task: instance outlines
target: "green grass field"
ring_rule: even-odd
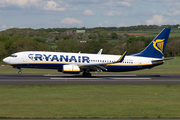
[[[180,74],[180,57],[175,57],[175,59],[167,61],[162,65],[155,67],[151,69],[146,69],[137,71],[129,72],[120,72],[114,73],[116,72],[112,73],[113,74]],[[57,72],[57,70],[41,69],[34,69],[22,68],[22,73],[25,74],[61,74],[61,72]],[[0,74],[18,74],[18,71],[20,70],[12,68],[12,66],[0,66]],[[103,73],[98,73],[99,74],[104,74],[109,73],[111,74],[110,72],[101,72]],[[94,75],[97,74],[97,73],[93,72],[92,72]]]
[[[0,85],[0,118],[64,118],[180,118],[180,85],[41,85]]]
[[[142,31],[119,31],[116,33],[150,33],[152,34],[146,35],[138,35],[140,36],[151,37],[155,37],[163,30],[161,29],[157,29],[159,30],[145,31],[140,30]],[[180,29],[178,28],[173,28],[172,27],[171,32],[169,36],[170,37],[178,37],[176,36],[180,37]]]
[[[169,36],[170,37],[178,37],[176,36],[180,37],[180,32],[171,32]],[[141,35],[139,36],[151,37],[155,37],[160,33],[151,33],[153,34],[145,35]]]

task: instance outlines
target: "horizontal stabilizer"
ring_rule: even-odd
[[[164,59],[160,60],[153,60],[150,62],[155,63],[164,62]]]
[[[175,58],[166,58],[168,59],[163,59],[166,60],[171,60]]]
[[[171,60],[175,58],[167,58],[167,59],[155,60],[150,61],[153,63],[164,62],[166,60]]]

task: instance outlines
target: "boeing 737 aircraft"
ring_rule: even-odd
[[[148,68],[152,68],[159,65],[163,64],[165,60],[163,56],[163,55],[170,32],[171,28],[164,28],[150,44],[142,51],[138,53],[129,55],[126,55],[126,50],[123,55],[103,55],[101,54],[102,50],[99,51],[98,54],[93,54],[77,53],[55,52],[32,51],[28,51],[20,52],[15,53],[10,56],[3,59],[4,62],[20,70],[18,74],[21,74],[21,68],[31,68],[52,69],[56,69],[60,72],[67,73],[78,74],[83,71],[83,76],[91,76],[90,70],[91,71],[98,71],[117,72],[132,71],[144,69]]]

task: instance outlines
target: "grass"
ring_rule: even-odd
[[[180,32],[171,32],[169,36],[170,37],[178,37],[176,36],[180,37]],[[151,33],[153,34],[145,35],[138,35],[139,38],[139,36],[150,37],[154,37],[154,38],[160,33]]]
[[[152,30],[141,30],[127,31],[115,31],[118,33],[158,33],[162,31],[164,29],[156,29]],[[180,29],[178,28],[171,28],[171,32],[180,32]],[[107,32],[110,33],[112,33],[112,31]]]
[[[157,29],[159,30],[145,31],[141,31],[143,30],[139,31],[138,30],[136,31],[119,31],[119,33],[152,33],[148,35],[137,35],[140,36],[151,37],[155,37],[163,30],[161,29]],[[180,29],[178,28],[173,28],[172,27],[171,32],[169,36],[170,37],[174,37],[179,36],[180,38]]]
[[[36,85],[0,85],[0,117],[3,118],[67,118],[180,118],[180,91],[180,85],[42,85],[44,86]]]
[[[25,68],[20,69],[22,70],[22,74],[62,74],[56,70],[52,69],[37,69]],[[16,69],[15,69],[11,66],[0,66],[0,74],[18,74],[18,71],[20,70]]]
[[[180,36],[180,32],[172,32],[174,33],[170,33],[169,37],[173,37]]]
[[[166,61],[163,65],[158,66],[151,69],[146,69],[137,71],[127,72],[116,72],[118,73],[113,72],[113,74],[180,74],[180,64],[179,60],[180,62],[180,57],[175,57],[175,59]],[[61,74],[61,72],[57,72],[57,70],[45,69],[34,69],[22,68],[22,73],[25,74]],[[12,66],[0,66],[0,74],[18,74],[18,71],[20,70],[12,68]],[[109,72],[103,72],[99,74],[107,74],[105,73],[110,74],[108,73],[112,74]],[[93,74],[96,74],[94,71]]]

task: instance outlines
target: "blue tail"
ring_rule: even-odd
[[[167,41],[168,41],[169,33],[170,35],[171,28],[164,28],[154,40],[142,51],[140,53],[132,54],[132,56],[148,57],[158,58],[162,58],[163,56]]]

